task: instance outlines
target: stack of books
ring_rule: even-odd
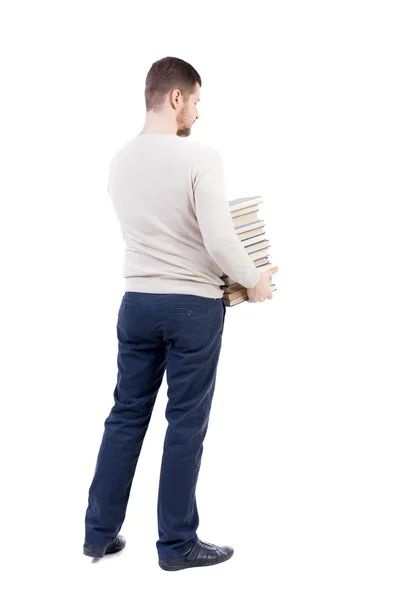
[[[229,201],[229,205],[232,215],[233,223],[235,230],[245,249],[253,260],[256,267],[262,272],[268,271],[272,266],[269,260],[269,256],[268,249],[270,246],[269,240],[265,238],[265,221],[259,218],[258,211],[258,207],[263,201],[261,196],[253,196]],[[234,306],[244,301],[248,300],[247,289],[225,274],[221,277],[224,283],[220,288],[224,291],[223,298],[225,306]],[[271,283],[272,279],[270,278],[270,286],[273,292],[276,290],[275,284]]]

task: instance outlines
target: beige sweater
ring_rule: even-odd
[[[219,152],[211,146],[171,134],[142,134],[132,139],[120,148],[112,158],[109,169],[108,189],[126,245],[123,270],[126,291],[174,294],[188,294],[220,299],[223,295],[221,275],[225,274],[245,287],[254,287],[260,278],[260,274],[238,237],[233,225],[226,191],[222,161]]]

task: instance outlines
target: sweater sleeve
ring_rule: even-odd
[[[257,268],[245,249],[235,230],[232,219],[232,215],[229,207],[222,161],[219,152],[210,147],[208,151],[194,172],[193,185],[195,212],[206,250],[218,266],[230,277],[245,288],[252,288],[257,284],[261,276]]]

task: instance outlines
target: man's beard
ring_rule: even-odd
[[[191,125],[188,127],[186,123],[187,121],[186,117],[186,113],[184,112],[180,117],[179,121],[177,123],[177,135],[181,137],[188,137],[191,133]]]
[[[191,133],[191,128],[184,127],[186,128],[178,129],[177,131],[177,135],[181,137],[188,137]]]

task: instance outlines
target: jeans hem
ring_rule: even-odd
[[[165,553],[158,551],[159,560],[171,560],[178,559],[182,557],[189,552],[195,546],[199,539],[196,534],[196,537],[183,544],[179,547],[175,549],[168,553]]]

